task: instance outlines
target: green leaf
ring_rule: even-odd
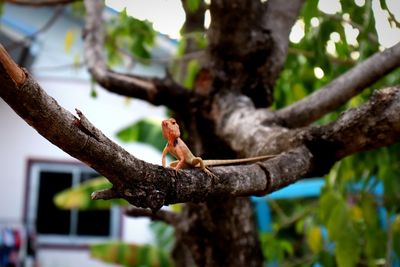
[[[400,255],[400,215],[397,215],[392,223],[393,241],[393,248],[397,255]]]
[[[185,0],[186,4],[186,6],[189,12],[193,12],[197,11],[198,7],[199,9],[200,3],[201,0]]]
[[[310,22],[313,17],[317,17],[319,13],[318,8],[318,0],[307,0],[303,5],[302,11],[302,15],[305,26],[305,30],[306,34],[310,30],[311,26]]]
[[[166,142],[163,137],[161,127],[161,121],[156,119],[151,119],[147,118],[138,121],[126,127],[118,132],[117,136],[121,141],[126,142],[140,142],[149,144],[161,151],[164,149]]]
[[[155,242],[158,248],[159,248],[167,253],[169,253],[172,251],[174,243],[174,229],[172,226],[162,222],[151,222],[150,227],[154,235]]]
[[[359,243],[358,235],[352,223],[350,218],[348,209],[344,203],[338,203],[333,210],[331,218],[328,224],[328,229],[329,237],[334,241],[336,245],[335,252],[335,257],[339,267],[340,266],[347,267],[356,266],[359,259],[360,250]]]
[[[352,235],[348,237],[348,242],[343,241],[335,243],[337,244],[335,251],[335,256],[337,263],[339,267],[347,267],[356,266],[359,259],[360,249],[359,245],[357,241],[357,236]]]
[[[147,59],[151,58],[151,49],[154,44],[156,33],[153,28],[152,23],[134,18],[128,15],[126,9],[125,9],[120,12],[118,16],[111,19],[107,22],[107,36],[105,44],[108,53],[107,53],[109,62],[113,64],[118,64],[122,63],[122,58],[121,51],[130,51],[142,64],[149,64]]]
[[[104,177],[98,177],[84,182],[78,186],[73,188],[67,189],[59,193],[54,196],[54,202],[57,207],[61,209],[71,209],[76,208],[81,210],[102,209],[109,209],[112,205],[116,204],[121,205],[127,205],[126,201],[121,199],[109,200],[97,200],[95,201],[91,199],[92,192],[100,190],[109,188],[113,185]]]
[[[322,250],[323,246],[323,240],[321,231],[320,227],[315,226],[308,229],[308,231],[306,233],[306,240],[308,245],[312,252],[316,254],[320,252]]]
[[[323,194],[320,198],[319,215],[323,223],[326,224],[328,223],[332,214],[332,212],[337,202],[340,201],[341,196],[337,193],[332,191],[328,191],[328,192]]]
[[[377,211],[378,206],[377,208],[376,202],[373,195],[369,194],[362,194],[361,208],[362,210],[363,218],[368,227],[373,228],[378,228],[379,226],[379,221]]]
[[[133,42],[130,48],[130,50],[133,54],[137,56],[141,59],[150,59],[151,57],[150,51],[149,51],[145,45],[144,39],[142,37],[138,36],[137,38],[133,38],[134,41]]]
[[[331,252],[326,251],[322,251],[318,256],[318,264],[321,264],[318,266],[329,267],[336,267],[336,265],[334,257]]]
[[[387,242],[387,232],[381,229],[375,229],[368,227],[367,226],[364,232],[365,242],[364,252],[369,262],[371,263],[370,266],[374,266],[376,264],[373,264],[375,260],[376,259],[380,258],[384,258],[386,255],[386,246],[382,246],[382,244],[386,244]]]
[[[91,87],[90,96],[94,98],[98,97],[97,96],[96,86],[96,82],[92,77],[91,82]]]
[[[280,262],[288,256],[294,255],[294,251],[293,244],[287,240],[279,238],[272,233],[261,233],[260,236],[261,245],[264,256],[264,257],[270,261],[276,261]]]
[[[182,38],[179,42],[177,48],[176,54],[178,57],[184,55],[186,49],[187,43],[187,42],[186,38]]]
[[[194,60],[190,60],[187,67],[187,71],[186,76],[184,80],[183,85],[187,88],[193,88],[194,83],[198,72],[199,72],[200,68],[200,64],[199,64],[198,60],[192,59]]]
[[[342,196],[333,190],[329,190],[324,193],[320,199],[319,216],[327,228],[329,239],[335,242],[335,258],[338,266],[348,267],[355,266],[358,262],[361,250],[359,244],[359,236],[353,220],[351,211]]]
[[[73,17],[79,18],[83,18],[85,16],[86,10],[84,6],[83,1],[76,1],[69,5],[69,6],[71,9],[71,13]]]

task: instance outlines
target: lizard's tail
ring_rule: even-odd
[[[211,166],[230,165],[245,163],[248,163],[260,161],[276,157],[278,155],[264,155],[262,156],[252,157],[248,158],[236,159],[230,159],[212,160],[214,159],[207,160],[203,160],[205,166]]]

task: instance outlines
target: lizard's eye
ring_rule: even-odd
[[[172,124],[175,125],[177,123],[174,121],[172,121]]]

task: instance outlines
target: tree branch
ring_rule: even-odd
[[[174,110],[186,110],[189,97],[189,92],[168,77],[162,79],[154,78],[147,78],[136,75],[116,73],[108,68],[103,54],[104,38],[104,33],[102,17],[103,4],[102,1],[94,1],[86,0],[84,2],[87,13],[86,18],[86,23],[84,36],[85,44],[85,55],[86,61],[89,71],[97,82],[106,89],[110,91],[121,95],[128,96],[145,100],[155,105],[165,105]]]
[[[376,91],[367,103],[358,108],[346,111],[338,120],[325,126],[317,126],[310,129],[310,140],[318,140],[318,143],[313,145],[313,150],[318,149],[324,149],[328,148],[333,151],[334,158],[337,160],[357,152],[374,149],[396,143],[400,141],[400,87],[390,87]],[[318,144],[322,148],[317,148]]]
[[[359,93],[364,89],[395,69],[400,66],[400,42],[394,46],[381,52],[377,53],[354,67],[325,86],[299,101],[276,112],[276,114],[284,125],[290,128],[305,126],[337,108]]]
[[[260,168],[252,168],[245,166],[248,171],[244,171],[239,167],[227,170],[221,169],[215,173],[222,179],[217,182],[213,178],[198,170],[187,170],[177,173],[170,169],[165,169],[160,166],[146,163],[136,158],[111,141],[92,125],[81,113],[78,119],[63,108],[52,98],[46,94],[27,72],[25,81],[18,87],[14,77],[6,71],[2,54],[0,68],[0,81],[3,86],[0,95],[16,112],[42,135],[51,142],[69,154],[90,166],[111,181],[113,188],[93,195],[95,199],[103,198],[107,199],[119,197],[124,198],[134,205],[140,207],[149,208],[156,210],[165,204],[191,201],[196,202],[202,201],[215,194],[227,194],[242,195],[253,190],[264,191],[266,182]],[[236,182],[242,180],[241,185]]]
[[[305,128],[300,130],[284,130],[277,128],[276,132],[269,132],[260,123],[255,130],[248,128],[254,135],[249,137],[251,142],[263,148],[282,152],[278,157],[255,164],[211,168],[217,179],[200,170],[191,169],[179,171],[168,169],[139,160],[113,142],[91,124],[79,110],[77,118],[63,108],[52,98],[46,94],[27,72],[23,73],[12,61],[2,48],[0,50],[0,95],[15,111],[20,116],[48,140],[72,156],[87,164],[111,181],[113,188],[93,194],[94,199],[124,198],[134,206],[159,210],[163,205],[186,202],[203,202],[217,197],[259,195],[274,191],[300,179],[326,171],[337,160],[351,153],[391,144],[400,140],[400,88],[389,88],[376,92],[370,102],[359,108],[347,112],[336,122],[326,126]],[[238,102],[241,107],[232,112],[234,118],[226,118],[225,131],[234,127],[234,131],[226,140],[238,140],[237,134],[243,125],[238,125],[234,122],[249,121],[249,116],[244,116],[243,109],[248,108],[244,101]],[[266,118],[253,110],[248,113],[251,117]],[[265,143],[264,134],[270,135],[270,140],[279,140],[271,143]],[[248,149],[253,149],[251,143]],[[267,147],[272,145],[276,148]]]
[[[79,1],[81,0],[5,0],[3,1],[8,3],[20,5],[41,6],[48,6],[53,5],[68,4]]]
[[[305,161],[304,166],[305,170],[300,176],[304,177],[325,174],[335,162],[348,155],[367,150],[374,149],[396,143],[400,138],[400,87],[381,89],[376,92],[367,103],[356,109],[348,110],[336,121],[324,126],[312,126],[292,130],[279,126],[279,120],[274,113],[263,109],[255,109],[250,100],[244,97],[237,97],[232,94],[218,100],[215,104],[213,112],[219,115],[216,122],[216,132],[221,139],[227,140],[230,147],[242,156],[251,156],[273,154],[292,151],[303,146],[308,149],[312,156],[311,161]],[[276,163],[272,159],[267,164]],[[282,160],[283,155],[277,159]],[[291,159],[296,160],[297,156]],[[268,171],[272,170],[268,166]]]
[[[151,164],[139,160],[113,142],[91,124],[82,113],[78,111],[79,119],[59,105],[55,100],[45,93],[29,74],[19,69],[3,49],[0,53],[0,82],[1,86],[0,97],[21,117],[47,139],[67,153],[90,166],[104,176],[108,178],[113,185],[111,189],[94,194],[92,198],[124,198],[133,205],[156,210],[167,204],[186,202],[200,202],[216,195],[228,195],[237,196],[264,192],[266,187],[266,175],[258,165],[241,166],[222,168],[214,168],[213,172],[219,177],[219,181],[199,170],[185,170],[178,173],[174,170]]]

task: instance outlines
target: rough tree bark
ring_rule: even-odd
[[[338,120],[327,125],[317,126],[310,125],[313,121],[341,105],[384,75],[400,65],[400,44],[376,54],[315,93],[277,112],[266,109],[272,102],[272,89],[286,58],[289,33],[302,5],[302,0],[285,1],[271,0],[266,2],[247,0],[212,0],[210,7],[212,23],[208,33],[209,43],[204,86],[190,92],[169,78],[155,79],[115,72],[107,66],[102,52],[104,38],[101,1],[86,0],[85,55],[88,68],[94,78],[106,89],[118,94],[141,98],[153,104],[167,106],[182,119],[197,153],[207,157],[248,156],[280,154],[273,159],[255,164],[212,168],[218,179],[197,170],[183,170],[178,173],[137,159],[111,141],[80,112],[75,116],[64,109],[41,88],[27,71],[19,68],[0,46],[0,96],[28,123],[50,141],[71,155],[92,167],[111,181],[113,188],[92,194],[93,199],[126,198],[134,207],[127,212],[132,216],[146,216],[173,224],[178,238],[190,252],[197,266],[262,266],[262,256],[252,215],[251,204],[245,196],[268,194],[300,179],[327,173],[334,163],[347,155],[392,144],[400,140],[400,87],[385,88],[374,93],[369,102],[358,108],[346,111]],[[161,207],[173,203],[188,203],[181,214],[158,211]],[[30,1],[11,1],[21,3]]]

